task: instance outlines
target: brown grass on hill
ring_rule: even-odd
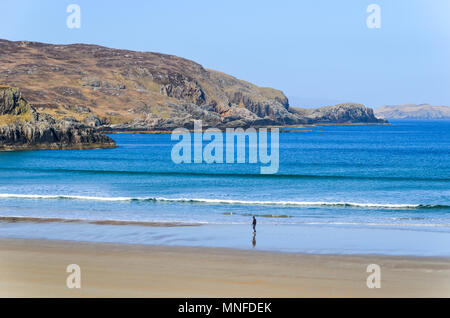
[[[205,69],[195,62],[179,57],[156,53],[112,49],[95,45],[76,44],[72,45],[55,45],[33,42],[14,42],[0,39],[0,83],[20,88],[23,95],[31,105],[40,104],[54,104],[57,108],[41,110],[59,118],[71,116],[76,118],[81,115],[73,109],[68,109],[66,105],[88,107],[93,115],[103,118],[110,118],[111,122],[126,122],[136,118],[145,118],[146,112],[138,111],[141,105],[146,105],[148,112],[162,118],[171,118],[173,109],[168,104],[190,103],[217,105],[218,109],[227,109],[235,92],[244,92],[255,101],[277,98],[288,101],[282,92],[274,89],[260,88],[252,84],[222,73]],[[117,113],[116,117],[107,114],[112,112]]]

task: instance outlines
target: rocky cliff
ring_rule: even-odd
[[[192,61],[178,57],[164,54],[113,49],[94,45],[77,44],[69,45],[53,45],[34,42],[14,42],[0,39],[0,82],[20,88],[32,105],[42,113],[46,113],[57,119],[70,117],[89,126],[103,129],[124,130],[169,130],[180,126],[191,127],[194,119],[202,119],[205,127],[236,127],[302,124],[323,121],[332,123],[334,119],[313,115],[304,118],[303,113],[291,108],[286,97],[280,90],[260,87],[220,72],[207,69]],[[374,117],[358,118],[352,109],[348,108],[349,113],[340,117],[352,122],[380,122]]]
[[[412,104],[404,104],[406,105],[383,106],[375,110],[376,115],[382,118],[388,119],[409,120],[450,120],[450,106],[434,106],[427,104],[422,104],[418,105]]]
[[[115,146],[114,140],[90,128],[70,119],[58,120],[47,114],[37,112],[23,97],[20,91],[17,89],[5,86],[0,86],[0,150],[35,149],[73,149],[96,148],[106,148]]]
[[[365,107],[364,105],[351,103],[346,103],[344,104],[340,104],[333,106],[329,106],[313,109],[308,109],[296,108],[295,111],[299,116],[303,118],[309,123],[325,123],[340,124],[355,123],[385,123],[386,121],[378,118],[374,115],[374,111],[370,108]]]

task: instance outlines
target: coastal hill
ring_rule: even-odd
[[[64,45],[55,45],[33,42],[0,40],[0,83],[19,88],[27,99],[39,112],[48,114],[59,120],[66,118],[100,129],[111,130],[133,131],[170,130],[179,127],[192,128],[194,118],[203,120],[204,127],[259,127],[264,126],[327,123],[381,123],[386,121],[377,119],[369,108],[356,104],[348,104],[329,107],[316,111],[297,109],[290,106],[287,98],[281,91],[271,88],[260,87],[217,71],[206,69],[197,63],[183,58],[165,54],[114,49],[93,45],[80,44]]]
[[[106,148],[115,147],[114,141],[110,138],[101,133],[97,132],[92,128],[83,126],[83,125],[74,121],[66,120],[56,120],[51,116],[47,114],[37,112],[23,97],[20,91],[14,88],[4,86],[0,86],[0,150],[18,150],[41,149],[75,149],[98,148]]]
[[[417,120],[450,120],[450,106],[434,106],[427,104],[422,104],[418,105],[412,104],[404,104],[406,105],[383,106],[374,110],[377,117],[388,119]]]
[[[293,111],[301,118],[303,118],[312,123],[328,123],[332,124],[337,123],[382,123],[386,121],[375,117],[373,109],[365,107],[364,105],[352,103],[345,103],[332,106],[328,106],[317,108],[293,108]]]

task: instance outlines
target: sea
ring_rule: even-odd
[[[338,254],[367,254],[450,257],[450,121],[394,121],[389,125],[333,125],[293,128],[279,134],[279,168],[276,174],[261,174],[260,163],[175,163],[171,153],[176,142],[170,134],[138,134],[124,133],[110,134],[119,147],[112,149],[80,150],[56,150],[0,152],[0,238],[13,238],[108,243],[211,247],[293,253]],[[257,219],[256,233],[251,226],[253,215]]]

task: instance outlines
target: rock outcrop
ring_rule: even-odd
[[[38,113],[23,97],[21,93],[18,89],[4,86],[0,86],[0,150],[52,149],[71,149],[104,148],[115,147],[114,141],[110,138],[73,120],[57,120],[45,113]]]
[[[345,124],[350,123],[385,123],[386,121],[382,119],[378,119],[374,114],[374,111],[370,108],[365,107],[364,105],[351,103],[346,103],[344,104],[340,104],[333,106],[329,106],[313,109],[296,109],[297,114],[302,117],[310,123],[314,124],[319,123]]]
[[[228,127],[237,127],[303,124],[317,122],[333,122],[334,119],[326,119],[326,112],[307,113],[309,117],[302,116],[303,112],[290,107],[287,97],[280,91],[275,89],[260,87],[220,72],[207,69],[192,61],[178,57],[165,54],[114,49],[93,45],[78,44],[68,45],[53,45],[35,42],[15,42],[0,39],[0,82],[20,88],[30,102],[39,112],[48,114],[57,120],[70,117],[97,129],[112,130],[168,130],[178,127],[191,127],[194,119],[202,119],[204,126],[223,128]],[[377,118],[369,116],[358,118],[356,109],[346,108],[347,114],[336,115],[339,121],[364,122],[378,122]],[[329,111],[331,117],[335,112]]]

